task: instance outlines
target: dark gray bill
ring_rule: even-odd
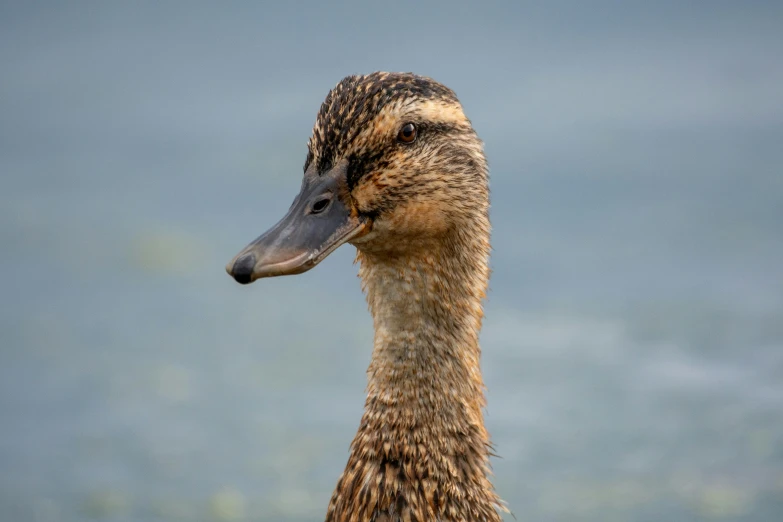
[[[238,283],[247,284],[260,278],[302,273],[312,268],[338,247],[365,232],[368,227],[368,220],[352,214],[344,199],[348,199],[345,184],[345,165],[340,165],[320,176],[313,169],[306,172],[301,190],[288,212],[277,224],[246,247],[227,264],[226,270]]]

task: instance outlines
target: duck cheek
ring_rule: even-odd
[[[449,229],[448,213],[445,203],[438,201],[409,201],[399,205],[385,217],[384,223],[389,230],[396,235],[421,238],[441,236]]]
[[[351,191],[351,197],[357,210],[364,214],[372,213],[374,209],[378,208],[383,201],[387,199],[384,194],[384,189],[388,186],[381,181],[379,175],[374,175],[360,181],[358,185]]]

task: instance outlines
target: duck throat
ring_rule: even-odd
[[[484,399],[478,338],[483,313],[482,304],[489,274],[488,261],[488,223],[485,232],[476,239],[454,232],[454,236],[422,249],[411,249],[399,254],[362,250],[358,255],[361,278],[375,326],[374,350],[368,372],[368,395],[360,427],[352,443],[349,460],[330,504],[327,521],[403,520],[434,521],[501,521],[496,509],[501,505],[488,478],[490,442],[483,420]]]

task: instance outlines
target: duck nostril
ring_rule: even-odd
[[[332,198],[323,198],[318,200],[312,205],[311,212],[312,214],[316,214],[324,211],[328,206]]]

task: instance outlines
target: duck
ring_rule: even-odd
[[[374,338],[364,410],[343,471],[328,505],[326,522],[498,522],[507,510],[491,482],[490,456],[494,455],[483,415],[486,404],[481,370],[479,337],[490,271],[489,169],[481,142],[454,91],[433,79],[411,73],[378,72],[345,77],[328,94],[319,109],[308,144],[301,189],[286,215],[275,225],[239,252],[225,268],[238,283],[248,284],[262,278],[297,274],[310,270],[342,244],[355,246],[359,275],[374,325]]]

